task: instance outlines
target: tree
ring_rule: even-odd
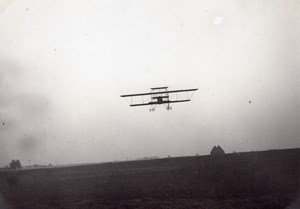
[[[219,146],[214,146],[210,153],[212,155],[221,155],[225,154],[224,150],[218,145]]]
[[[21,165],[20,160],[12,160],[9,166],[9,169],[14,169],[12,170],[21,169],[22,166]]]

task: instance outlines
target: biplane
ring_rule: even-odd
[[[158,87],[152,88],[151,87],[150,92],[146,93],[130,94],[126,95],[121,95],[121,97],[126,98],[130,98],[130,105],[131,107],[142,106],[150,105],[151,106],[149,110],[150,112],[155,111],[156,106],[159,105],[164,105],[166,106],[166,110],[172,110],[172,108],[169,103],[174,103],[187,102],[191,101],[191,98],[194,92],[198,90],[197,88],[191,89],[170,90],[169,91],[167,86],[165,87]],[[140,97],[141,101],[137,102],[132,100],[135,97]],[[185,98],[179,97],[178,94],[182,94],[183,93],[187,94]],[[145,100],[144,96],[147,96],[146,101]],[[189,93],[193,93],[190,96]]]

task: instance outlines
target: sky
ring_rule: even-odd
[[[87,163],[134,159],[149,156],[176,156],[207,155],[214,145],[220,145],[226,153],[276,149],[300,148],[300,4],[300,0],[218,0],[188,1],[170,0],[125,0],[121,1],[111,0],[20,0],[16,1],[0,0],[0,166],[6,165],[13,159],[20,159],[23,165],[48,164],[59,165],[73,163]],[[192,88],[200,89],[192,95],[192,102],[173,104],[173,111],[166,111],[163,106],[150,113],[148,107],[132,107],[119,95],[146,92],[157,86],[169,86],[170,90]]]

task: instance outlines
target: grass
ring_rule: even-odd
[[[103,208],[112,209],[125,208],[165,209],[194,208],[243,208],[247,209],[262,208],[285,208],[294,203],[299,193],[300,172],[299,168],[300,156],[300,149],[290,149],[288,150],[274,150],[270,151],[228,154],[221,156],[206,156],[184,157],[137,161],[121,162],[54,168],[47,168],[0,172],[0,193],[6,208],[31,209],[38,208],[42,209],[47,208],[55,209],[72,208]]]

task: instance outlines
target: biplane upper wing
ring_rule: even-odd
[[[153,92],[145,93],[133,94],[125,95],[121,95],[121,97],[128,97],[143,96],[147,95],[162,94],[168,94],[172,93],[185,92],[193,91],[197,91],[199,89],[184,89],[182,90],[175,90],[167,91]]]
[[[187,100],[183,100],[169,101],[155,102],[144,103],[136,104],[132,104],[129,106],[139,106],[154,105],[159,104],[160,106],[160,104],[175,103],[184,102],[188,102],[192,100],[188,99]]]

